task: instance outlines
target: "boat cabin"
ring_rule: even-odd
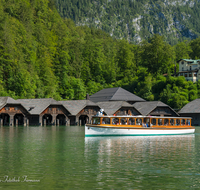
[[[165,127],[176,126],[191,126],[191,118],[171,117],[156,117],[150,116],[152,117],[140,116],[123,116],[119,117],[115,116],[97,116],[92,118],[92,123],[93,125],[112,126],[121,126],[126,127],[130,126],[141,127],[152,127],[161,126]]]

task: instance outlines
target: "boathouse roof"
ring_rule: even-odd
[[[100,102],[96,103],[98,104],[100,108],[104,109],[104,112],[108,115],[112,115],[121,108],[126,107],[126,108],[128,107],[133,108],[133,105],[130,104],[125,101],[108,101],[106,102]],[[139,113],[140,115],[140,112]]]
[[[145,100],[126,90],[120,87],[115,87],[117,88],[111,88],[103,89],[94,94],[90,96],[90,100],[94,102],[98,102],[111,101],[128,101],[132,102],[145,101]]]
[[[133,107],[137,110],[143,115],[145,116],[149,114],[154,110],[159,107],[161,107],[159,108],[167,107],[177,116],[179,116],[179,114],[174,111],[171,107],[166,104],[162,103],[164,102],[158,101],[148,101],[144,102],[137,102],[133,104]]]
[[[87,106],[96,106],[100,107],[97,104],[89,100],[70,100],[68,101],[59,101],[59,103],[61,103],[71,114],[72,115],[76,115],[83,109]]]
[[[10,97],[0,97],[0,108],[2,108],[7,104],[21,104],[19,102]]]
[[[21,103],[30,114],[37,115],[41,114],[48,106],[53,105],[60,105],[62,104],[52,98],[42,98],[40,99],[18,99],[17,101]]]
[[[196,99],[192,101],[185,105],[179,112],[179,114],[188,113],[200,113],[200,99]]]

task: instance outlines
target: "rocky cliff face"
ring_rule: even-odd
[[[199,0],[151,0],[153,1],[145,0],[98,0],[94,1],[90,0],[57,0],[57,5],[61,16],[71,18],[75,21],[76,25],[87,25],[93,27],[99,28],[107,32],[112,36],[119,38],[125,38],[131,42],[138,43],[143,39],[150,37],[155,33],[158,33],[165,36],[167,41],[172,44],[174,44],[180,40],[189,39],[193,39],[199,36],[200,23],[199,19],[200,15],[200,4]]]

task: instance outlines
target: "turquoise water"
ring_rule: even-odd
[[[103,137],[84,137],[84,127],[73,126],[69,127],[57,127],[0,127],[0,189],[17,189],[21,190],[26,189],[138,189],[200,189],[200,127],[196,127],[196,133],[191,135],[153,136]]]

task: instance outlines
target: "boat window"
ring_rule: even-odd
[[[100,124],[100,118],[98,116],[97,118],[93,118],[93,124]]]
[[[158,119],[158,125],[163,125],[163,119]]]
[[[135,125],[135,118],[129,118],[129,125]]]
[[[169,120],[168,119],[164,119],[164,125],[167,125],[165,126],[169,125]]]
[[[180,119],[176,119],[176,125],[180,125]]]
[[[186,121],[186,125],[190,125],[190,120],[188,118]]]
[[[150,118],[144,118],[143,121],[147,128],[148,127],[150,126]]]
[[[136,119],[136,125],[141,125],[142,123],[142,119]]]
[[[112,124],[117,125],[119,124],[119,118],[112,118]]]
[[[123,125],[127,125],[127,118],[121,118],[121,123],[119,124]]]
[[[173,127],[174,123],[174,119],[170,119],[170,125],[172,125]]]
[[[154,118],[152,119],[151,120],[151,125],[156,125],[156,119]]]
[[[110,124],[110,118],[102,118],[102,124]]]
[[[181,125],[185,125],[185,119],[181,119]]]

